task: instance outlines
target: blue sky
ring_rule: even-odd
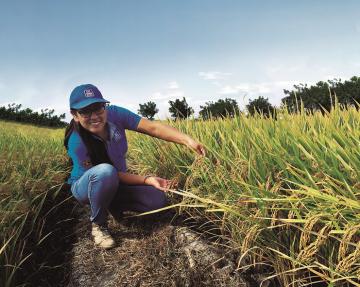
[[[18,0],[8,1],[0,0],[0,105],[15,102],[34,109],[54,108],[58,114],[68,111],[68,98],[71,91],[77,84],[90,83],[97,85],[105,98],[116,104],[137,112],[138,104],[152,100],[159,106],[159,118],[167,117],[168,101],[184,97],[196,111],[206,102],[228,97],[236,99],[242,108],[252,99],[262,95],[278,106],[285,90],[299,83],[314,83],[318,81],[336,78],[347,79],[355,75],[360,77],[360,1],[284,1],[280,0],[266,1],[193,0],[173,1],[169,0],[95,1],[52,1]]]

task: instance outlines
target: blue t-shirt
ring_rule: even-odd
[[[119,172],[126,172],[127,169],[126,164],[126,153],[128,148],[125,129],[136,130],[141,118],[140,116],[124,108],[115,105],[106,106],[107,114],[107,122],[109,130],[109,140],[106,141],[106,147],[108,155],[114,166]],[[69,137],[68,146],[68,154],[72,160],[73,164],[73,168],[70,176],[67,183],[71,184],[81,177],[85,172],[92,167],[91,161],[87,151],[87,149],[78,132],[75,129]],[[98,136],[94,135],[92,136],[96,137]]]

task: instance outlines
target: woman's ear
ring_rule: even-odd
[[[75,122],[79,122],[79,118],[76,111],[71,111],[71,113]]]

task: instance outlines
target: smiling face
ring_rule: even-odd
[[[95,134],[100,136],[104,135],[107,119],[107,112],[105,108],[105,103],[94,103],[84,108],[79,110],[74,110],[70,112],[73,116],[74,120],[87,130]]]

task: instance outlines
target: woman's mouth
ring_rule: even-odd
[[[96,121],[98,122],[92,122],[89,124],[93,127],[97,127],[101,125],[101,121]]]

